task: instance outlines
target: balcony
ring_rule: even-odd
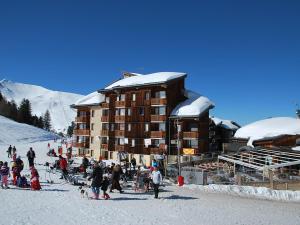
[[[165,138],[166,134],[166,132],[164,131],[151,131],[150,135],[152,139],[153,138]]]
[[[124,137],[125,135],[125,131],[123,130],[115,130],[115,136],[119,137],[117,136],[121,137],[119,136]]]
[[[90,134],[90,130],[84,129],[74,129],[74,135],[79,136],[89,136]]]
[[[109,116],[102,116],[101,118],[101,122],[109,122]]]
[[[101,130],[101,136],[109,136],[109,130]]]
[[[86,116],[82,116],[80,117],[75,117],[75,122],[78,123],[85,123],[89,122],[89,120],[90,118]]]
[[[165,152],[166,151],[165,147],[166,149],[166,145],[164,144],[160,144],[159,147],[151,147],[150,150],[150,154],[160,154]]]
[[[119,107],[124,108],[125,106],[125,101],[116,101],[115,103],[115,107]]]
[[[198,139],[199,133],[195,131],[191,132],[183,132],[183,138],[186,139]]]
[[[77,142],[73,142],[73,147],[82,148],[89,148],[89,143],[87,142],[79,143]]]
[[[101,144],[101,149],[108,150],[108,144]]]
[[[151,122],[161,122],[166,121],[166,115],[151,115]]]
[[[115,118],[115,122],[125,122],[125,115],[116,115]]]
[[[102,104],[101,102],[101,107],[104,108],[109,108],[109,103],[105,102],[103,102]]]
[[[127,151],[128,150],[128,146],[122,145],[115,145],[115,151]]]
[[[167,99],[165,98],[151,98],[151,105],[167,105]]]

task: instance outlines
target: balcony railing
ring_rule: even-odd
[[[73,142],[73,147],[82,148],[89,148],[89,143],[87,142],[79,143],[77,142]]]
[[[104,108],[109,108],[109,103],[105,102],[103,102],[102,104],[101,102],[101,107]]]
[[[123,115],[116,115],[115,118],[115,122],[125,122],[125,116]]]
[[[101,118],[101,122],[109,122],[109,116],[102,116]]]
[[[79,117],[75,117],[75,122],[78,123],[87,123],[88,122],[90,118],[86,116],[83,116]]]
[[[75,134],[73,135],[82,136],[89,136],[90,134],[90,130],[86,129],[75,129],[73,133]]]
[[[108,144],[101,144],[101,149],[108,150]]]
[[[166,132],[164,131],[151,131],[150,135],[152,139],[153,138],[165,138],[166,134]]]
[[[194,131],[192,132],[183,132],[183,138],[186,139],[198,139],[198,132]]]
[[[123,130],[115,130],[115,136],[123,136],[121,137],[125,136],[125,131]]]
[[[151,105],[167,105],[167,99],[165,98],[151,98]]]
[[[109,130],[101,130],[101,136],[109,136]]]
[[[115,151],[126,151],[127,150],[127,146],[123,145],[115,145]]]
[[[125,107],[125,101],[116,101],[115,103],[115,107]]]
[[[166,121],[166,116],[164,115],[151,115],[151,121],[158,121],[156,122]]]

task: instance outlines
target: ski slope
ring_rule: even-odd
[[[154,199],[152,193],[147,194],[134,192],[130,187],[124,187],[125,194],[111,193],[111,200],[89,200],[81,197],[78,188],[60,180],[58,175],[52,174],[50,175],[54,182],[53,185],[45,181],[50,178],[43,165],[45,161],[52,162],[56,159],[52,158],[46,156],[48,142],[38,142],[27,144],[16,144],[17,151],[22,157],[25,163],[25,174],[29,174],[27,161],[25,155],[30,146],[36,151],[37,158],[36,161],[41,180],[42,191],[33,191],[17,189],[13,187],[8,190],[4,190],[0,189],[0,202],[3,203],[0,212],[0,224],[14,225],[25,224],[36,225],[40,224],[49,225],[61,225],[66,224],[71,225],[100,224],[113,225],[117,224],[128,225],[155,225],[159,224],[164,225],[229,225],[233,224],[240,225],[255,225],[257,224],[266,225],[281,224],[279,225],[299,224],[300,218],[300,204],[286,202],[255,199],[253,196],[246,198],[238,196],[233,196],[229,193],[223,194],[206,191],[196,187],[180,187],[167,183],[160,194],[160,199]],[[0,154],[0,160],[7,160],[3,150]],[[50,142],[51,146],[57,149],[58,143]],[[0,149],[7,149],[7,145],[0,145]],[[90,195],[91,190],[87,189]]]
[[[38,86],[34,85],[20,83],[16,83],[11,81],[6,80],[2,80],[0,83],[0,91],[5,98],[10,101],[13,100],[19,105],[24,98],[28,99],[31,103],[32,109],[32,114],[39,116],[43,115],[48,108],[51,116],[52,128],[58,132],[64,132],[65,134],[67,128],[71,123],[74,119],[76,114],[75,110],[70,108],[70,105],[77,101],[79,99],[83,97],[82,95],[64,92],[54,91]]]
[[[52,133],[26,124],[18,123],[5,117],[1,116],[0,117],[0,145],[8,144],[14,145],[18,143],[29,143],[48,140],[52,140],[56,137],[58,137],[58,136]]]

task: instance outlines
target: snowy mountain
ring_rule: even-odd
[[[0,145],[10,145],[8,144],[14,145],[18,143],[30,143],[40,141],[44,141],[53,139],[58,136],[54,134],[46,131],[26,124],[18,123],[5,117],[1,116],[0,117],[0,125],[1,123],[0,130]]]
[[[13,100],[19,105],[23,98],[29,99],[31,103],[32,109],[32,115],[36,114],[37,116],[41,116],[48,109],[50,113],[52,122],[52,128],[58,132],[65,132],[68,126],[70,125],[76,114],[74,110],[70,108],[70,105],[77,101],[79,99],[83,97],[82,95],[70,93],[49,90],[45,88],[39,86],[20,83],[16,83],[11,81],[6,80],[2,80],[0,83],[0,91],[5,98],[10,101]]]

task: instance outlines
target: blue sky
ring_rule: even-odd
[[[131,71],[141,73],[148,73],[160,71],[179,71],[188,73],[186,87],[209,97],[217,105],[212,114],[234,120],[242,124],[273,116],[295,116],[295,102],[300,103],[300,1],[254,1],[229,1],[161,1],[157,0],[147,1],[91,1],[65,1],[61,0],[41,1],[0,1],[0,77],[14,81],[40,85],[50,89],[86,94],[103,87],[112,80],[119,78],[122,71]]]

